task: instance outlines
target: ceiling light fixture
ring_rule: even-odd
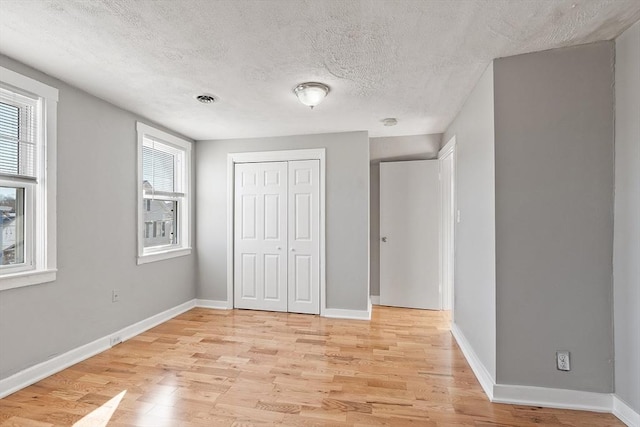
[[[295,87],[294,92],[302,104],[308,106],[312,109],[323,101],[331,89],[325,84],[314,82],[305,82],[307,83],[302,83]]]
[[[213,95],[203,94],[201,95],[196,96],[196,99],[200,102],[206,104],[210,104],[216,102],[216,98]]]
[[[386,118],[382,120],[381,120],[384,126],[393,126],[397,125],[398,121],[396,118]]]

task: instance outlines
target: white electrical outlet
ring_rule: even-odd
[[[118,336],[112,336],[110,339],[110,346],[112,346],[112,347],[122,342],[122,340],[121,336],[117,335]]]
[[[557,365],[557,369],[563,371],[570,371],[570,355],[569,351],[557,351],[556,354]]]
[[[119,290],[114,289],[113,291],[112,289],[112,303],[119,302],[120,297]]]

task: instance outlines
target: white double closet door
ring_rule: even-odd
[[[251,163],[239,163],[235,165],[234,228],[234,307],[238,308],[302,313],[319,314],[320,289],[319,284],[320,269],[319,258],[319,160],[302,160],[300,161]]]

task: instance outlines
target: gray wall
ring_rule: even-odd
[[[614,124],[613,107],[614,45],[611,41],[494,60],[495,110],[497,349],[497,383],[603,392],[612,392],[613,386],[612,279],[613,193],[613,146]],[[555,350],[570,350],[572,358],[572,372],[557,371],[555,364]]]
[[[373,164],[382,161],[428,160],[436,158],[441,145],[442,134],[425,134],[423,135],[415,135],[391,137],[384,137],[370,138],[370,160]]]
[[[625,32],[616,41],[615,107],[616,115],[615,133],[616,137],[615,150],[615,210],[614,233],[614,276],[615,391],[616,395],[636,411],[640,413],[640,160],[640,21]]]
[[[406,136],[370,138],[370,159],[371,163],[370,170],[370,215],[371,227],[370,232],[371,252],[370,272],[371,284],[370,289],[371,295],[379,296],[380,282],[379,278],[380,256],[379,185],[379,162],[384,161],[425,160],[437,158],[441,143],[442,134],[429,134]]]
[[[491,376],[495,379],[496,320],[495,287],[495,221],[494,124],[493,65],[489,65],[454,121],[446,131],[442,140],[444,145],[455,135],[457,143],[457,205],[461,215],[461,222],[456,225],[455,249],[456,253],[454,301],[454,320],[469,342]]]
[[[195,255],[136,266],[136,192],[137,188],[136,157],[137,150],[136,123],[139,117],[1,55],[0,65],[43,82],[59,89],[57,156],[57,242],[58,272],[56,282],[8,290],[0,292],[0,378],[5,378],[28,367],[109,334],[129,325],[194,298],[195,294]],[[114,288],[120,290],[120,303],[111,303],[111,293]]]
[[[268,151],[326,147],[326,257],[327,307],[357,310],[367,310],[369,298],[369,143],[367,132],[352,132],[346,133],[231,140],[201,141],[196,143],[197,199],[197,232],[199,268],[197,294],[199,299],[226,300],[227,280],[227,154],[234,152]]]

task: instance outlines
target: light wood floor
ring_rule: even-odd
[[[0,400],[0,426],[106,426],[173,426],[249,426],[254,425],[321,426],[541,426],[623,426],[613,415],[495,404],[488,401],[448,330],[447,313],[381,307],[374,307],[372,322],[328,319],[315,316],[235,310],[229,311],[194,309],[109,350]]]

